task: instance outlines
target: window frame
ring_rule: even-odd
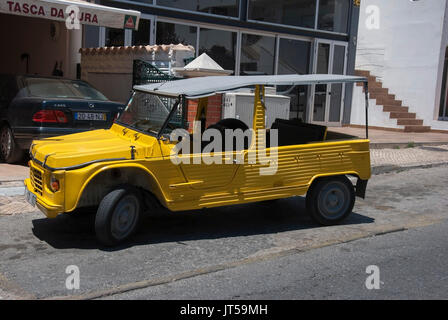
[[[351,6],[349,1],[349,8],[347,24],[347,32],[345,33],[331,31],[318,29],[318,18],[319,12],[320,0],[316,0],[316,8],[315,15],[314,28],[310,28],[297,26],[286,24],[276,23],[263,21],[255,20],[249,18],[250,0],[248,0],[246,10],[246,21],[257,24],[264,25],[269,25],[279,27],[285,27],[297,30],[301,30],[315,32],[324,33],[333,35],[348,36],[350,29],[349,31],[350,14],[351,16],[350,10]]]

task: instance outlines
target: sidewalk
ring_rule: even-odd
[[[382,149],[376,149],[372,148],[370,153],[371,155],[371,165],[373,168],[373,174],[381,172],[380,168],[390,167],[390,169],[401,167],[407,168],[412,167],[419,167],[432,166],[442,164],[448,164],[448,144],[444,145],[430,146],[418,146],[410,148],[406,147],[398,149],[392,149],[388,148]]]
[[[4,163],[0,163],[0,180],[1,184],[0,185],[5,183],[6,182],[11,182],[19,180],[24,180],[27,176],[29,173],[29,169],[26,164],[21,164],[13,165]]]
[[[371,149],[382,148],[387,148],[402,147],[406,146],[410,143],[414,145],[435,145],[448,144],[448,133],[440,133],[430,132],[422,133],[390,131],[371,129],[369,127],[369,139],[371,142]],[[339,127],[329,127],[328,130],[351,135],[360,137],[361,138],[365,138],[366,134],[365,128]]]

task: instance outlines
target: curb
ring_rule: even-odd
[[[406,149],[411,148],[407,146],[412,143],[413,147],[423,146],[433,146],[448,145],[448,141],[444,142],[414,142],[411,141],[407,142],[400,142],[396,143],[390,142],[378,143],[374,143],[370,142],[370,149],[393,149],[397,147],[401,149]]]
[[[20,187],[14,186],[10,186],[12,187],[0,187],[0,196],[11,196],[24,195],[25,191],[25,187],[24,186]]]
[[[381,165],[373,167],[372,168],[371,175],[376,175],[385,174],[393,172],[401,172],[416,169],[421,169],[437,167],[446,166],[448,165],[448,162],[440,162],[438,163],[429,164],[421,165],[402,166],[388,165]]]

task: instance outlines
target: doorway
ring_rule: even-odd
[[[330,126],[340,126],[342,121],[345,89],[345,84],[340,83],[334,84],[317,84],[312,86],[311,91],[311,109],[309,122]],[[315,40],[314,55],[313,73],[320,74],[346,74],[347,43],[321,40]]]

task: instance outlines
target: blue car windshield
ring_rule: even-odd
[[[107,101],[109,100],[100,92],[83,81],[63,79],[28,77],[24,77],[23,80],[25,86],[30,96],[34,97],[53,98],[68,98]]]

